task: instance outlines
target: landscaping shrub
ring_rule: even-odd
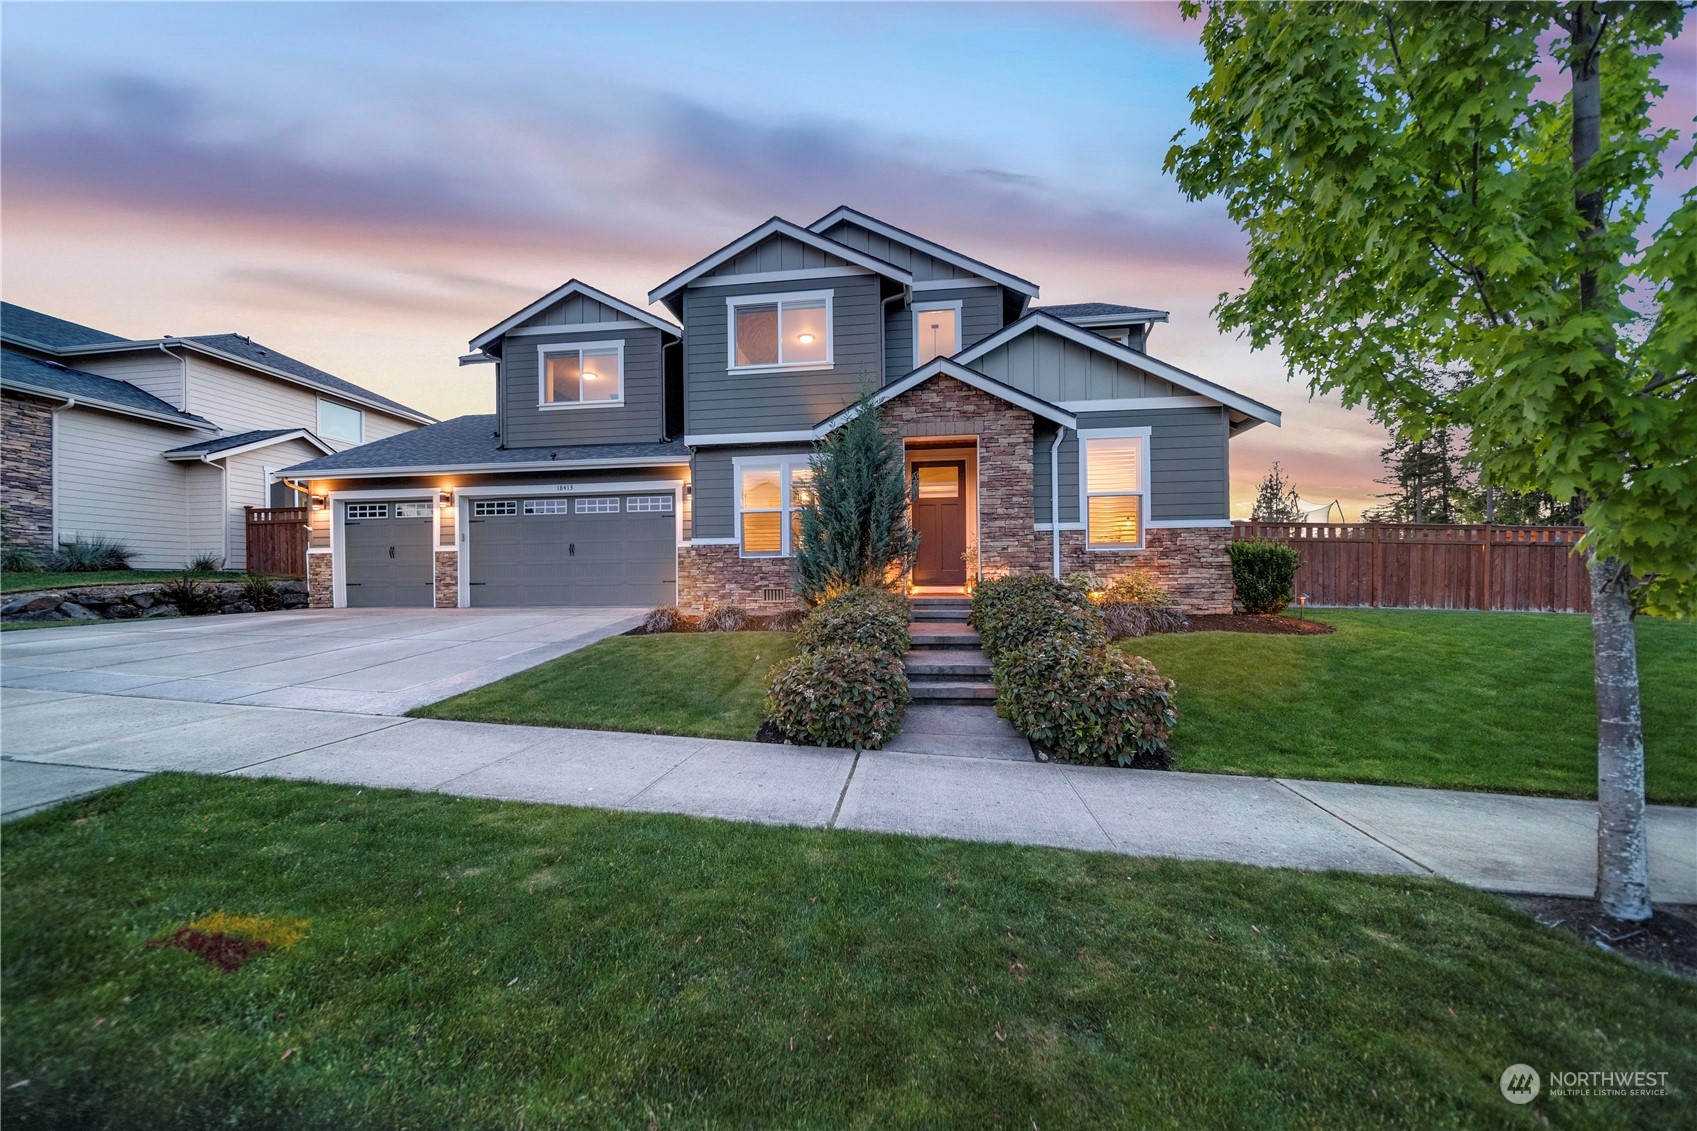
[[[773,631],[795,631],[808,615],[808,611],[800,608],[791,607],[779,610],[766,617],[767,627]]]
[[[185,616],[200,616],[217,612],[220,606],[217,593],[208,586],[186,574],[161,585],[160,594],[164,601],[175,606]]]
[[[0,546],[0,572],[17,573],[25,573],[42,572],[43,564],[39,556],[32,550],[26,547],[14,545]]]
[[[901,656],[869,649],[834,646],[808,651],[775,668],[768,676],[765,710],[769,720],[791,741],[813,745],[876,749],[898,731],[910,694]]]
[[[751,616],[743,609],[736,606],[713,606],[706,609],[698,624],[702,632],[734,632],[747,630]]]
[[[980,634],[984,651],[993,660],[1002,653],[1052,634],[1069,636],[1085,643],[1104,643],[1101,618],[1086,591],[1041,574],[1019,574],[981,582],[974,591],[970,621]]]
[[[52,572],[100,572],[129,570],[134,551],[124,543],[98,536],[91,539],[79,538],[74,542],[61,545],[51,556],[46,565]]]
[[[1168,607],[1174,603],[1170,595],[1147,571],[1135,568],[1126,573],[1113,579],[1101,591],[1101,599],[1104,603],[1133,604],[1155,607]]]
[[[274,611],[283,608],[283,595],[271,578],[250,574],[242,579],[240,583],[244,601],[251,605],[255,611]]]
[[[1254,541],[1234,541],[1227,546],[1237,598],[1246,614],[1277,614],[1290,604],[1294,593],[1294,578],[1301,561],[1299,554],[1290,547],[1268,542]]]
[[[830,599],[814,608],[802,622],[798,631],[797,646],[803,651],[814,651],[834,647],[861,648],[897,656],[905,654],[910,645],[909,624],[910,616],[907,600],[893,592],[869,587],[856,587]]]
[[[203,552],[192,559],[187,567],[188,572],[197,574],[214,573],[221,571],[224,566],[224,556],[215,552]]]
[[[676,632],[683,630],[685,623],[678,606],[662,606],[650,610],[646,616],[642,626],[644,634],[660,634]]]
[[[1169,606],[1154,606],[1131,603],[1103,603],[1100,608],[1105,633],[1110,641],[1153,634],[1186,631],[1189,627],[1188,618],[1177,608]]]
[[[1161,676],[1150,662],[1095,642],[1054,634],[1004,652],[993,662],[998,711],[1036,745],[1057,760],[1087,764],[1170,769],[1169,735],[1177,720],[1174,682]]]

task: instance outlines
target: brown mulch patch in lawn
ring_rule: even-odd
[[[1621,923],[1602,914],[1592,899],[1541,896],[1505,895],[1503,899],[1524,911],[1546,927],[1563,931],[1610,952],[1697,980],[1697,905],[1656,905],[1653,918],[1638,924]]]
[[[1191,632],[1215,631],[1283,635],[1316,635],[1336,632],[1334,626],[1317,622],[1304,621],[1281,615],[1249,615],[1233,613],[1196,615],[1187,616]]]
[[[180,949],[205,961],[226,973],[233,973],[259,952],[267,948],[267,943],[262,940],[236,937],[219,932],[204,932],[190,928],[183,928],[164,939],[151,940],[145,945],[149,950],[163,945]]]

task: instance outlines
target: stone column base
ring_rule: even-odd
[[[307,577],[310,608],[334,608],[333,575],[333,555],[327,552],[321,553],[309,552],[307,556]]]
[[[458,608],[459,553],[453,551],[437,550],[434,554],[434,595],[436,608]]]

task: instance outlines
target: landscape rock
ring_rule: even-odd
[[[181,611],[173,605],[160,603],[146,610],[142,615],[143,619],[181,616]]]
[[[15,614],[34,613],[49,609],[54,609],[66,599],[66,595],[62,593],[51,592],[24,595],[9,602],[0,610],[0,615],[11,616]]]
[[[95,620],[102,619],[98,614],[78,603],[71,601],[65,601],[58,606],[58,611],[68,619],[79,620]]]
[[[134,619],[143,615],[140,610],[129,604],[115,604],[105,611],[105,617],[109,619]]]
[[[155,595],[149,592],[144,591],[131,594],[128,603],[139,609],[148,609],[157,603]]]

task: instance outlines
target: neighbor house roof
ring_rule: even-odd
[[[201,417],[180,411],[167,402],[129,383],[71,368],[57,362],[39,359],[10,349],[0,350],[0,386],[19,392],[33,393],[187,428],[215,430],[217,426]]]
[[[297,439],[302,440],[329,454],[334,449],[305,428],[251,431],[208,439],[165,451],[163,455],[167,460],[188,461],[206,458],[223,458]]]
[[[485,331],[469,342],[471,350],[479,350],[511,329],[558,302],[574,295],[580,295],[620,311],[632,320],[641,322],[675,338],[680,338],[682,331],[676,326],[612,295],[577,280],[573,279]]]
[[[955,361],[969,364],[1024,334],[1041,329],[1137,368],[1224,405],[1249,421],[1280,424],[1280,413],[1268,406],[1140,351],[1120,344],[1039,309],[1033,311],[956,355]]]
[[[665,300],[691,282],[773,235],[781,234],[855,265],[911,287],[914,278],[907,270],[778,217],[772,218],[679,273],[649,292],[648,302]]]
[[[530,471],[536,469],[672,465],[688,464],[691,454],[682,442],[567,445],[502,449],[496,445],[497,416],[490,414],[463,416],[368,443],[290,467],[283,472],[293,478],[330,478],[363,477],[431,471],[475,472]]]
[[[845,220],[896,242],[1033,298],[1039,295],[1039,286],[1029,281],[846,206],[841,206],[807,226],[812,232],[821,233]]]
[[[1034,312],[1042,312],[1082,326],[1105,325],[1123,325],[1136,322],[1167,321],[1168,311],[1109,303],[1090,302],[1088,303],[1060,304],[1033,308]]]
[[[227,333],[223,334],[193,336],[179,340],[196,344],[258,367],[278,372],[320,390],[330,392],[386,410],[401,417],[425,423],[433,422],[435,418],[255,342],[242,335]]]
[[[124,343],[127,339],[66,320],[57,318],[8,302],[0,302],[0,339],[53,352],[64,347],[105,343]]]

